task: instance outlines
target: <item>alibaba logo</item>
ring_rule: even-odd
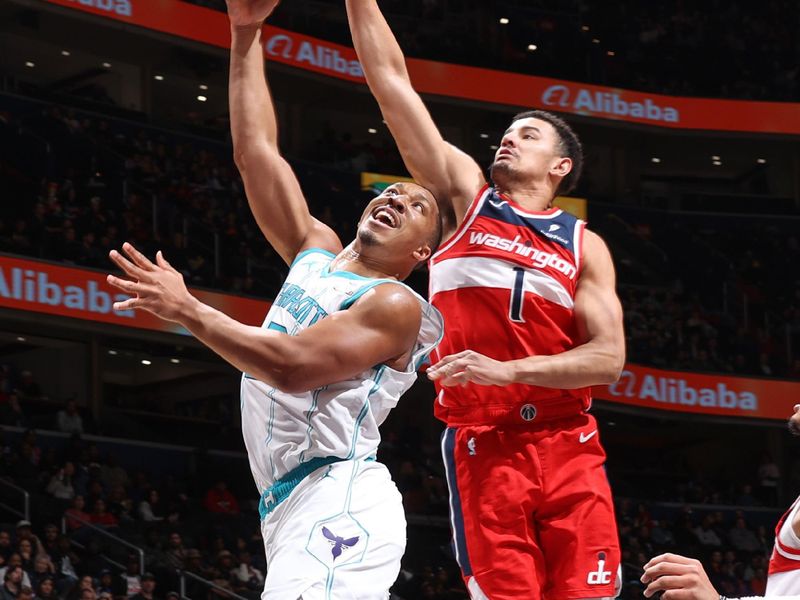
[[[559,84],[548,87],[543,93],[542,98],[542,102],[547,106],[558,105],[564,107],[569,106],[570,95],[570,91],[568,87]]]
[[[272,56],[281,56],[286,59],[292,58],[293,40],[291,37],[283,34],[277,34],[268,39],[264,45],[266,53]]]
[[[632,372],[628,370],[624,370],[617,381],[608,387],[609,393],[615,396],[633,397],[637,395],[633,390],[636,383],[636,375]]]

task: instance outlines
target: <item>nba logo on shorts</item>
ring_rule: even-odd
[[[521,407],[520,411],[520,415],[523,420],[527,422],[532,421],[536,416],[537,411],[535,407],[531,404],[526,404]]]
[[[605,585],[611,583],[611,571],[604,571],[606,554],[602,552],[598,554],[598,569],[589,573],[587,579],[587,583],[590,585]]]

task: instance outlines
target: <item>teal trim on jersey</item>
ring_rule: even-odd
[[[274,395],[275,388],[271,388],[267,395],[271,402],[270,409],[268,427],[268,435],[264,443],[267,448],[273,437],[273,432],[275,416],[275,406],[276,402]],[[275,473],[275,469],[273,453],[269,451],[269,457],[272,477],[274,477]]]
[[[303,251],[298,254],[290,265],[290,269],[294,267],[301,259],[311,254],[322,254],[330,258],[334,258],[336,255],[326,250],[319,248],[310,248]]]
[[[267,329],[277,331],[281,333],[283,333],[288,334],[288,330],[285,326],[278,324],[273,321],[268,324]]]
[[[343,301],[339,308],[341,310],[345,310],[351,307],[359,298],[372,289],[380,285],[388,283],[392,283],[401,285],[405,287],[405,284],[395,280],[384,279],[375,280],[361,288],[350,297]]]
[[[262,493],[259,502],[258,508],[261,520],[264,520],[281,502],[287,498],[298,484],[313,471],[336,462],[340,462],[345,460],[339,457],[316,457],[307,462],[300,465],[276,481]]]
[[[374,378],[374,383],[372,388],[368,394],[356,420],[351,445],[351,449],[346,460],[350,460],[354,457],[356,449],[358,435],[360,430],[360,426],[369,411],[370,402],[370,398],[379,388],[380,381],[387,367],[385,365],[381,365],[378,369]]]
[[[303,464],[306,451],[310,449],[312,444],[311,441],[311,432],[313,428],[311,421],[318,402],[319,394],[328,387],[325,386],[314,391],[312,398],[312,404],[308,412],[307,424],[308,424],[306,435],[308,442],[308,447],[300,453],[299,461]]]
[[[419,357],[414,366],[414,371],[418,371],[423,365],[430,362],[429,359],[432,353],[439,345],[443,339],[444,333],[444,329],[442,328],[437,340],[431,347],[429,351]],[[427,305],[434,311],[439,311],[431,305]],[[441,313],[439,313],[440,317],[441,319]]]

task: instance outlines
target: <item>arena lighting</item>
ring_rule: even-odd
[[[105,68],[111,68],[111,63],[107,62],[103,62],[102,65]]]
[[[35,63],[31,61],[26,61],[25,64],[26,67],[31,68],[35,67]]]
[[[207,101],[207,97],[203,95],[198,95],[197,98],[197,100],[201,102],[205,102]]]
[[[492,150],[497,150],[499,147],[496,145],[491,145],[490,148]]]
[[[140,361],[142,365],[148,366],[152,364],[153,363],[149,360],[147,359],[143,359]]]
[[[483,139],[488,139],[489,137],[489,135],[485,133],[481,133],[480,136]]]
[[[539,47],[535,44],[529,44],[528,46],[528,50],[531,51],[536,51],[538,48]]]
[[[599,42],[601,41],[597,38],[593,38],[592,41],[592,43],[597,44],[601,43]]]
[[[199,87],[200,90],[204,90],[202,91],[208,90],[208,85],[204,84],[200,84]]]
[[[170,361],[173,364],[180,364],[180,359],[176,358],[171,358]]]
[[[21,342],[25,342],[27,341],[25,337],[21,336],[17,336],[16,339],[17,341]]]
[[[162,75],[156,75],[155,74],[154,79],[158,81],[162,81],[164,80],[164,76]]]
[[[712,161],[720,161],[721,159],[721,157],[717,155],[712,155],[711,158]]]
[[[71,55],[71,52],[67,50],[62,50],[61,53],[61,55],[67,57]]]
[[[581,26],[581,31],[586,32],[588,32],[590,30],[589,26],[585,25]]]
[[[766,164],[767,162],[767,160],[763,158],[758,158],[756,162],[759,164]]]
[[[374,128],[369,128],[368,131],[368,133],[372,134],[376,134],[377,132],[378,131]]]
[[[607,51],[607,55],[612,57],[615,56],[615,53],[616,52],[608,50],[610,51]]]
[[[723,163],[719,160],[715,160],[711,163],[716,166],[721,166],[722,164]]]
[[[652,157],[651,160],[652,163],[656,163],[657,164],[661,162],[661,159],[658,157]]]
[[[503,17],[499,19],[499,23],[504,25],[509,23],[509,19],[505,17]]]
[[[115,356],[119,353],[115,350],[111,349],[112,350],[108,350],[108,354],[114,356]]]

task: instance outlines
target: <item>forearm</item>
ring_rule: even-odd
[[[605,344],[589,342],[571,350],[558,354],[546,356],[533,356],[512,361],[508,364],[512,368],[514,382],[551,388],[564,389],[574,389],[612,383],[617,380],[624,364],[624,355]]]
[[[347,0],[346,4],[349,24],[354,45],[363,68],[369,87],[380,103],[384,98],[382,97],[392,89],[392,77],[400,77],[408,82],[409,78],[403,53],[378,5],[376,0]]]
[[[264,58],[261,46],[261,23],[247,26],[231,26],[232,37],[229,76],[229,101],[231,128],[235,158],[241,169],[244,165],[240,159],[245,156],[249,149],[265,143],[277,147],[277,123],[271,94],[266,81]]]
[[[292,354],[287,347],[288,336],[281,333],[243,324],[192,297],[178,318],[178,322],[204,344],[237,369],[275,387],[281,388],[291,373],[291,365],[288,361]]]

